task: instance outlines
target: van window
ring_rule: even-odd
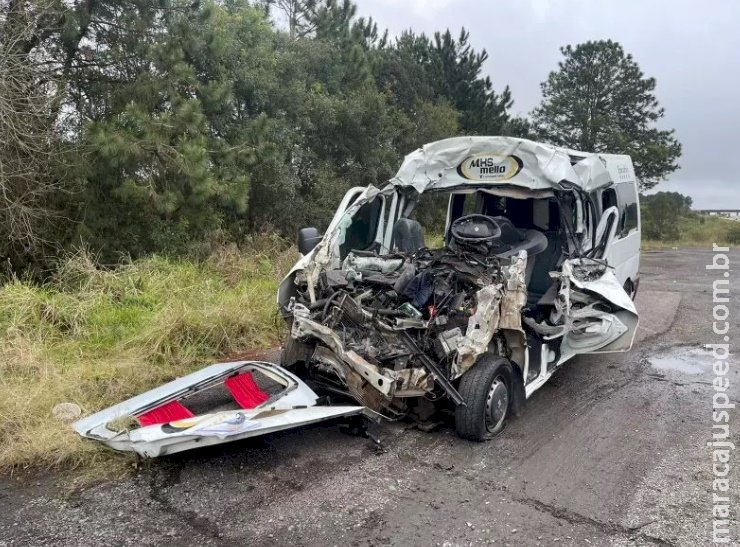
[[[637,193],[634,185],[630,183],[624,183],[616,185],[617,194],[620,206],[620,222],[618,228],[618,232],[620,237],[626,236],[630,232],[638,227],[638,214]]]
[[[473,214],[483,214],[489,216],[503,216],[509,219],[519,229],[535,229],[543,231],[554,231],[559,229],[560,223],[559,209],[557,201],[552,198],[535,199],[531,198],[520,199],[498,196],[484,192],[477,192],[473,194],[452,194],[451,199],[451,223],[463,216]]]
[[[443,235],[445,230],[445,224],[448,206],[449,194],[437,192],[428,192],[421,195],[417,204],[413,211],[410,213],[409,218],[417,221],[422,225],[425,235],[437,241],[441,241]]]
[[[379,197],[361,206],[354,216],[352,222],[347,231],[344,244],[340,246],[340,255],[342,259],[352,250],[367,250],[372,246],[375,240],[381,215],[383,211],[383,199]]]
[[[612,206],[618,206],[617,196],[616,191],[612,188],[602,191],[602,213]]]

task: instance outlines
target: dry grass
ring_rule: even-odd
[[[247,349],[268,347],[276,343],[278,336],[275,302],[277,283],[296,258],[295,250],[275,238],[259,238],[248,243],[246,252],[228,247],[199,262],[154,257],[108,270],[100,270],[88,254],[80,253],[63,261],[53,282],[41,287],[17,280],[0,287],[0,440],[0,471],[29,466],[58,467],[87,467],[100,463],[110,464],[112,454],[96,443],[81,440],[69,427],[52,416],[53,406],[66,401],[79,405],[86,415],[205,365],[213,359]]]

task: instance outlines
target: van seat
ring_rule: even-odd
[[[545,294],[555,281],[549,276],[549,272],[557,269],[562,255],[562,245],[557,231],[548,231],[543,233],[548,242],[547,247],[541,252],[531,258],[532,262],[532,272],[528,284],[528,292],[527,303],[531,306],[536,305],[537,301]]]

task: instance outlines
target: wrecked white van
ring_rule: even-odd
[[[462,437],[480,442],[500,432],[509,414],[518,412],[531,394],[544,384],[557,368],[577,354],[630,350],[639,320],[632,299],[638,284],[640,225],[636,179],[629,156],[581,153],[509,137],[460,137],[431,143],[408,155],[397,174],[384,189],[356,188],[347,193],[323,238],[310,228],[298,234],[302,257],[280,287],[278,302],[292,330],[281,364],[295,371],[319,391],[348,397],[389,418],[410,417],[421,425],[433,424],[440,409],[454,410],[456,432]],[[443,244],[434,250],[427,247],[421,225],[411,218],[424,193],[444,193],[448,198]]]
[[[412,419],[422,428],[434,427],[445,414],[453,414],[457,434],[481,442],[501,432],[509,415],[520,412],[527,398],[547,381],[558,367],[577,354],[630,350],[639,320],[632,299],[638,286],[640,225],[636,177],[629,156],[582,153],[509,137],[459,137],[431,143],[408,155],[397,174],[384,188],[354,188],[346,194],[323,237],[312,227],[299,232],[300,259],[279,287],[278,305],[291,330],[279,366],[257,361],[215,365],[78,421],[74,427],[81,435],[102,441],[114,448],[154,456],[253,436],[328,419],[356,416]],[[447,195],[446,220],[441,244],[429,249],[414,212],[424,194]]]

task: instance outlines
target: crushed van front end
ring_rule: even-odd
[[[608,263],[623,222],[618,209],[597,197],[633,171],[630,157],[581,153],[508,137],[463,137],[434,142],[410,154],[387,187],[349,190],[319,244],[308,249],[282,283],[278,295],[279,307],[291,330],[281,363],[299,374],[318,391],[341,400],[353,400],[389,418],[411,417],[418,423],[428,425],[441,410],[455,410],[457,423],[461,408],[477,405],[476,421],[485,420],[492,400],[507,404],[503,417],[514,411],[566,361],[578,354],[630,350],[639,320],[633,302],[624,289],[639,259],[630,258],[617,270]],[[438,249],[427,249],[421,224],[412,217],[424,193],[449,196],[443,243]],[[486,382],[484,400],[480,400],[480,389],[463,379],[473,370],[476,381]],[[482,431],[462,437],[484,440],[488,436]]]
[[[448,397],[454,404],[465,404],[455,386],[457,381],[493,343],[505,354],[526,344],[519,313],[526,295],[524,284],[526,253],[504,258],[463,252],[424,249],[414,253],[398,253],[383,257],[349,254],[339,270],[324,270],[314,281],[302,271],[295,277],[296,293],[290,304],[291,339],[282,364],[295,367],[299,361],[315,385],[326,391],[353,398],[369,408],[388,417],[399,418]]]

